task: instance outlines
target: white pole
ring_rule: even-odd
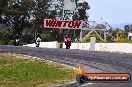
[[[80,35],[80,41],[82,44],[82,30],[81,28]]]
[[[96,38],[95,37],[91,37],[90,40],[90,49],[88,50],[92,51],[96,51],[95,50]]]

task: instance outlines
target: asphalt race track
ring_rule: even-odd
[[[132,54],[121,54],[105,52],[94,52],[78,50],[62,49],[57,49],[41,48],[27,47],[23,47],[5,46],[0,46],[0,53],[14,53],[28,55],[41,58],[43,59],[50,60],[61,63],[65,64],[76,67],[75,66],[81,63],[82,64],[88,67],[88,72],[91,73],[98,73],[96,72],[103,73],[130,73],[132,76]],[[132,87],[132,83],[131,81],[128,83],[87,83],[80,86],[75,81],[70,83],[62,85],[52,86],[50,87]]]

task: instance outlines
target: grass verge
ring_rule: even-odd
[[[56,63],[52,63],[35,59],[29,58],[28,56],[24,56],[15,54],[0,54],[0,87],[46,87],[50,85],[57,84],[61,84],[74,80],[75,76],[74,71]]]

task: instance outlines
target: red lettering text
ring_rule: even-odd
[[[81,24],[81,21],[65,21],[57,20],[59,21],[55,20],[52,20],[48,19],[44,22],[46,23],[46,27],[53,28],[66,28],[64,27],[69,28],[80,28]]]
[[[81,22],[80,21],[76,21],[74,24],[73,28],[79,28],[81,24]]]
[[[74,23],[74,21],[71,21],[68,23],[68,27],[71,28],[74,26],[70,24]]]
[[[66,26],[69,21],[64,21],[64,23],[63,27],[67,27]]]
[[[46,20],[46,27],[52,27],[53,21],[54,20]]]

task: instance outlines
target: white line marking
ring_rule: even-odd
[[[86,84],[79,86],[81,87],[91,85],[96,84],[94,83],[86,83]]]

